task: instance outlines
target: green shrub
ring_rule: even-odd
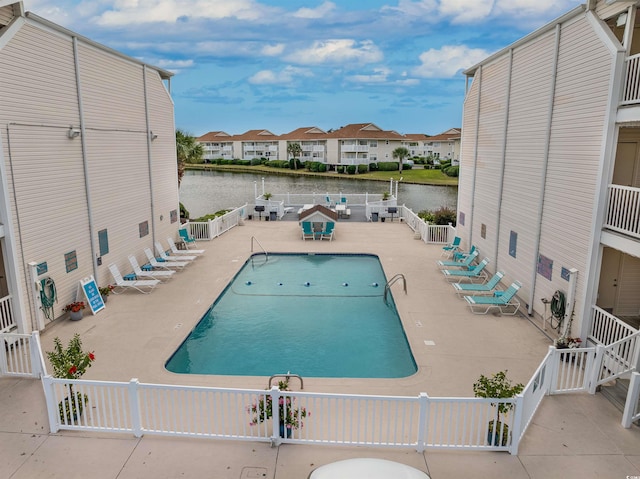
[[[251,165],[252,166],[261,165],[263,160],[260,158],[254,158],[250,161]]]
[[[182,203],[179,203],[180,217],[189,219],[189,212]]]
[[[364,164],[360,164],[358,165],[357,166],[357,172],[361,174],[363,173],[367,173],[368,171],[368,166]]]
[[[402,168],[404,170],[411,170],[413,167],[413,165],[409,164],[403,163]]]
[[[318,172],[323,173],[327,171],[327,165],[323,163],[319,163],[318,170]]]
[[[293,158],[289,160],[289,164],[288,168],[293,169],[302,169],[303,167],[303,165],[300,159],[298,158]]]
[[[370,163],[369,164],[369,171],[378,171],[378,164],[374,162]]]
[[[220,210],[212,214],[209,214],[196,219],[192,219],[191,221],[196,222],[206,222],[211,219],[211,220],[216,218],[217,217],[222,216],[227,213],[231,211],[226,209],[224,210]]]
[[[348,174],[352,175],[356,173],[356,166],[354,165],[348,165],[346,169],[347,173]]]
[[[440,225],[448,225],[450,222],[454,226],[456,226],[456,220],[457,216],[456,211],[446,207],[441,207],[441,208],[433,212],[435,224]]]
[[[432,211],[422,210],[417,213],[417,216],[423,220],[424,221],[432,224],[435,223],[435,217]]]
[[[344,166],[338,166],[337,165],[336,170],[338,174],[343,174],[345,170]]]
[[[266,163],[265,162],[266,166],[267,166],[275,168],[289,168],[289,161],[285,160],[273,160]]]
[[[444,174],[450,177],[458,177],[459,175],[459,166],[451,166],[447,167],[442,170]]]
[[[379,171],[398,171],[399,166],[397,162],[379,162],[378,165]]]
[[[305,166],[309,171],[314,172],[318,172],[320,171],[320,167],[322,163],[314,161],[306,161]]]

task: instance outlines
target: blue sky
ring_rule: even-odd
[[[465,81],[460,72],[583,2],[576,0],[298,0],[24,0],[25,9],[124,53],[176,73],[171,82],[177,126],[197,136],[217,129],[236,135],[251,129],[267,129],[279,135],[303,126],[316,126],[326,130],[352,123],[372,122],[384,129],[407,133],[438,133],[461,124]]]

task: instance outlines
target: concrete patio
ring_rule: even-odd
[[[207,250],[204,256],[149,295],[126,293],[109,297],[106,310],[77,322],[55,321],[41,334],[44,351],[51,350],[54,336],[65,341],[78,331],[86,349],[95,350],[96,360],[85,379],[128,381],[135,377],[142,382],[252,388],[267,388],[266,377],[242,377],[179,375],[167,372],[162,366],[251,253],[251,237],[256,237],[268,252],[367,252],[379,255],[388,278],[402,272],[407,279],[407,296],[397,284],[392,291],[419,370],[415,375],[400,379],[339,379],[305,378],[305,391],[395,395],[472,396],[472,384],[480,374],[491,374],[506,368],[514,381],[527,383],[552,342],[525,316],[473,315],[435,266],[442,248],[413,239],[413,232],[403,223],[338,222],[334,241],[303,241],[297,222],[249,221],[209,243],[201,242],[197,246]],[[578,394],[546,397],[521,443],[518,457],[503,453],[428,450],[423,453],[407,450],[287,445],[272,448],[264,443],[166,437],[67,432],[49,434],[41,382],[27,379],[0,379],[0,401],[3,411],[0,421],[0,478],[67,477],[116,478],[163,477],[264,478],[287,479],[306,478],[316,466],[351,457],[377,457],[403,462],[426,472],[434,479],[465,476],[524,478],[580,478],[640,476],[640,428],[623,429],[620,423],[622,414],[600,395]],[[519,278],[505,278],[507,283]]]

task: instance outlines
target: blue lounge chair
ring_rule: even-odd
[[[307,221],[303,221],[301,224],[302,228],[302,239],[305,240],[310,238],[311,239],[315,240],[315,234],[313,230],[311,222]]]
[[[484,282],[487,277],[486,271],[484,269],[489,262],[489,258],[485,258],[477,265],[471,270],[442,270],[444,275],[447,280],[456,280],[459,282],[463,280],[467,280],[471,282],[479,281]]]
[[[321,232],[319,237],[322,241],[322,239],[327,239],[332,240],[334,235],[334,231],[335,223],[329,221],[326,225],[325,230]]]
[[[479,295],[494,294],[497,290],[495,289],[504,276],[504,272],[497,272],[486,284],[470,283],[454,283],[452,284],[458,296],[465,295]]]
[[[452,242],[442,247],[443,251],[441,256],[444,255],[450,256],[450,255],[458,250],[461,242],[461,238],[457,236],[455,236]]]
[[[454,268],[452,267],[463,268],[469,270],[474,267],[472,264],[479,254],[479,251],[476,249],[473,253],[461,261],[455,261],[451,260],[447,261],[443,261],[441,260],[437,261],[437,265],[442,268]]]
[[[486,314],[493,308],[498,308],[502,314],[516,315],[521,303],[516,299],[516,294],[522,284],[516,281],[505,291],[494,293],[494,296],[465,296],[464,298],[470,306],[471,310],[474,314]],[[513,308],[513,312],[506,312],[511,308]]]
[[[451,258],[455,261],[463,261],[468,255],[473,254],[473,252],[477,250],[476,246],[472,245],[471,249],[467,252],[459,251],[461,250],[455,251],[453,254],[453,258]]]

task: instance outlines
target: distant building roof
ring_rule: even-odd
[[[434,136],[428,138],[429,141],[447,141],[459,139],[461,138],[461,129],[457,128],[453,128]]]
[[[412,140],[421,141],[427,140],[431,138],[429,135],[420,133],[415,133],[411,134],[406,134],[404,135],[406,139]]]
[[[221,131],[213,131],[205,134],[195,139],[199,142],[214,141],[230,141],[231,136],[225,132]]]
[[[234,135],[230,138],[233,140],[242,141],[275,141],[281,138],[268,130],[264,129],[257,129],[255,130],[250,130],[242,134],[238,135]]]
[[[302,127],[282,135],[281,134],[280,139],[291,140],[318,139],[325,139],[327,134],[325,131],[317,127]]]
[[[395,131],[382,130],[373,123],[361,123],[359,124],[350,124],[332,132],[327,133],[328,138],[348,139],[353,138],[372,139],[401,140],[405,137]]]

